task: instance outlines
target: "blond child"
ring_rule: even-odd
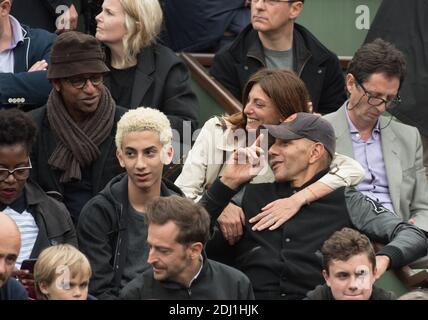
[[[34,271],[35,287],[37,299],[42,300],[86,300],[88,296],[88,288],[89,282],[92,272],[89,262],[85,255],[73,246],[65,244],[52,246],[42,251],[35,266]]]

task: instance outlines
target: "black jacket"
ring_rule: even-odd
[[[37,258],[41,252],[41,251],[50,246],[54,245],[67,243],[77,247],[77,239],[75,230],[69,213],[63,203],[60,202],[47,195],[38,185],[30,181],[27,181],[24,191],[25,193],[27,204],[34,218],[39,230],[35,244],[31,253],[30,258]]]
[[[92,277],[90,283],[90,293],[96,296],[100,299],[108,299],[115,298],[119,295],[123,270],[126,263],[128,235],[127,230],[128,216],[128,175],[124,173],[112,179],[102,191],[87,203],[82,210],[77,229],[78,238],[81,251],[86,254],[91,264],[92,270]],[[169,181],[165,180],[161,186],[161,196],[168,196],[176,194],[182,196],[181,190]]]
[[[34,145],[31,154],[32,169],[31,172],[31,178],[39,184],[45,192],[52,191],[56,191],[64,195],[64,190],[63,186],[60,182],[61,171],[53,169],[48,163],[50,157],[56,148],[58,140],[51,128],[48,120],[45,106],[41,108],[31,111],[30,114],[35,121],[38,128],[36,143]],[[92,175],[92,192],[93,196],[100,192],[111,179],[120,173],[124,171],[120,166],[116,156],[115,136],[116,132],[116,124],[127,110],[116,105],[114,124],[110,134],[102,143],[99,147],[101,155],[92,165],[91,171]]]
[[[332,293],[330,288],[325,284],[317,286],[314,290],[313,290],[309,292],[308,293],[305,299],[306,300],[335,300]],[[384,289],[373,286],[372,293],[369,300],[396,300],[396,299],[393,293],[385,290]]]
[[[129,283],[121,292],[120,298],[126,300],[145,300],[149,299],[170,300],[254,300],[254,296],[251,284],[248,278],[241,272],[231,267],[215,261],[207,259],[204,255],[204,260],[202,269],[197,278],[192,281],[190,287],[185,287],[180,284],[171,282],[155,280],[152,267]]]
[[[133,109],[141,106],[155,108],[161,111],[167,116],[171,123],[172,128],[178,130],[181,137],[183,134],[183,121],[191,121],[192,131],[198,127],[199,105],[196,97],[192,90],[189,73],[185,64],[168,48],[158,44],[154,44],[145,48],[138,56],[138,61],[134,81],[132,85],[132,95],[130,105],[124,107]],[[109,75],[107,73],[104,83],[110,90],[111,84]]]
[[[247,221],[259,213],[265,205],[278,199],[288,197],[300,189],[293,189],[290,183],[247,184],[242,201],[242,206],[245,216],[244,236],[233,246],[229,246],[224,240],[215,244],[216,249],[223,248],[223,254],[230,253],[234,260],[233,266],[244,272],[251,279],[256,299],[303,299],[308,291],[323,283],[322,270],[322,263],[319,251],[325,241],[336,231],[346,227],[354,228],[366,234],[371,240],[387,244],[377,254],[389,256],[392,268],[403,266],[426,254],[427,241],[423,232],[414,226],[407,224],[371,199],[351,188],[339,188],[328,195],[301,208],[296,215],[274,231],[267,230],[256,232],[251,230],[252,224]],[[235,193],[217,179],[199,202],[205,205],[214,222]],[[324,170],[302,186],[304,188],[319,179],[325,172]],[[212,257],[207,249],[208,256]]]
[[[335,111],[342,105],[346,98],[344,77],[337,56],[330,51],[323,45],[305,28],[298,24],[294,24],[293,45],[294,70],[305,83],[310,94],[311,100],[313,104],[314,111],[324,114]],[[242,93],[246,83],[252,74],[266,66],[262,43],[259,38],[257,31],[253,29],[251,24],[245,28],[231,46],[222,50],[215,56],[213,65],[211,68],[210,73],[230,91],[238,100],[242,100]]]

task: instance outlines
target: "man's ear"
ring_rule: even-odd
[[[190,245],[191,255],[192,259],[196,259],[199,258],[202,252],[203,248],[203,244],[200,242],[196,242]]]
[[[164,165],[169,165],[171,162],[174,154],[172,145],[167,145],[169,146],[164,146],[161,151],[160,157],[161,161]]]
[[[320,160],[327,151],[324,146],[324,145],[318,142],[317,142],[312,146],[311,153],[309,160],[309,163],[312,164]]]
[[[125,168],[125,164],[123,160],[123,155],[122,150],[118,148],[116,151],[116,156],[118,160],[121,167],[124,168]]]
[[[9,15],[11,9],[11,5],[12,5],[10,0],[5,0],[7,1],[3,1],[0,5],[0,16],[2,16],[4,17]]]
[[[302,1],[297,1],[290,4],[290,9],[289,18],[293,20],[295,20],[301,13],[303,11],[304,5]]]
[[[372,278],[371,285],[373,285],[377,278],[377,276],[378,270],[376,266],[373,271],[373,276]]]
[[[348,73],[345,80],[346,82],[346,88],[349,93],[355,88],[356,82],[354,76],[352,74]]]
[[[60,80],[56,79],[52,79],[51,82],[54,89],[58,92],[60,92],[61,88],[61,84]]]
[[[328,274],[326,270],[324,269],[322,272],[322,273],[327,285],[330,287],[329,275]]]

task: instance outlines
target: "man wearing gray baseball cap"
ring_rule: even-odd
[[[403,222],[381,205],[352,188],[342,187],[315,201],[306,203],[295,216],[284,223],[274,211],[261,218],[266,221],[274,219],[275,223],[269,230],[260,231],[252,230],[251,219],[260,213],[267,204],[278,199],[289,196],[302,189],[306,191],[309,200],[312,191],[308,186],[327,172],[335,149],[335,136],[333,128],[324,118],[308,113],[296,113],[279,125],[266,125],[260,139],[268,137],[273,142],[269,150],[269,162],[275,177],[275,183],[247,184],[240,205],[244,211],[246,221],[244,235],[236,245],[230,247],[227,242],[218,238],[207,247],[208,255],[210,246],[230,253],[228,263],[242,271],[251,279],[256,299],[302,299],[308,291],[323,283],[321,258],[316,254],[324,243],[334,232],[346,227],[357,229],[372,239],[386,244],[377,254],[376,260],[379,278],[387,269],[403,266],[426,254],[427,242],[424,233],[416,227]],[[225,165],[221,178],[217,179],[204,195],[201,201],[215,222],[218,216],[239,188],[257,174],[257,163],[263,163],[264,154],[256,144],[246,149],[237,151]],[[250,161],[244,163],[234,159],[242,159],[244,153]]]

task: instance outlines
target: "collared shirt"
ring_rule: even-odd
[[[392,212],[395,213],[390,195],[386,170],[383,155],[381,140],[380,122],[378,120],[374,128],[370,137],[367,141],[362,140],[359,132],[352,122],[346,108],[346,114],[351,136],[354,154],[354,158],[362,165],[365,171],[365,176],[361,183],[357,186],[357,190],[380,203]]]
[[[192,279],[190,282],[188,287],[190,288],[191,287],[193,282],[198,278],[203,268],[204,262],[202,254],[201,253],[200,258],[201,264],[199,270],[196,274]]]
[[[14,57],[13,50],[15,49],[19,42],[22,42],[24,38],[23,39],[22,29],[20,23],[13,16],[9,15],[10,19],[12,33],[12,37],[11,41],[10,46],[1,52],[0,53],[0,73],[14,73]]]

